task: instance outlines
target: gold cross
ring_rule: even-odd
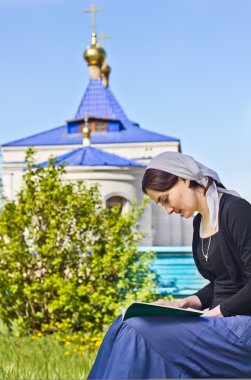
[[[96,24],[95,15],[97,12],[101,12],[104,10],[100,8],[98,8],[94,5],[96,4],[91,4],[89,9],[85,9],[84,12],[85,13],[91,13],[92,15],[92,21],[91,25],[92,29],[92,33],[96,33],[95,28],[96,30]]]
[[[102,42],[101,44],[104,49],[105,45],[105,40],[110,39],[111,39],[111,36],[107,35],[103,32],[102,32],[99,37]]]

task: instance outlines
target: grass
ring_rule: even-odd
[[[81,352],[81,355],[58,341],[53,336],[29,337],[23,337],[23,338],[4,335],[0,335],[0,379],[5,379],[9,380],[20,379],[26,380],[35,379],[65,379],[63,380],[86,379],[96,354],[87,350]]]

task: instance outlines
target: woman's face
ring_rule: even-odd
[[[170,189],[166,191],[160,191],[149,189],[147,189],[147,193],[150,198],[157,203],[161,204],[164,207],[168,214],[174,213],[183,215],[186,218],[188,218],[194,214],[194,212],[198,210],[198,199],[196,190],[193,188],[189,188],[190,181],[185,179],[179,178],[177,183]]]

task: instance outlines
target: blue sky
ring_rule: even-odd
[[[110,87],[130,119],[140,123],[143,128],[180,138],[183,152],[191,155],[218,172],[225,186],[238,191],[251,202],[251,37],[251,0],[98,0],[94,3],[105,10],[97,15],[97,32],[109,34],[112,38],[106,41],[107,62],[112,68]],[[91,26],[90,15],[82,13],[92,3],[86,0],[0,0],[0,47],[1,51],[0,72],[0,144],[14,140],[61,125],[74,116],[89,79],[86,64],[82,57],[83,51],[90,42]]]

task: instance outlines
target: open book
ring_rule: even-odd
[[[134,302],[127,308],[121,308],[122,312],[122,319],[123,321],[129,318],[137,316],[185,316],[189,316],[193,317],[202,315],[203,311],[198,310],[190,308],[184,309],[185,308],[180,308],[168,306],[163,306],[150,303],[142,302]]]

